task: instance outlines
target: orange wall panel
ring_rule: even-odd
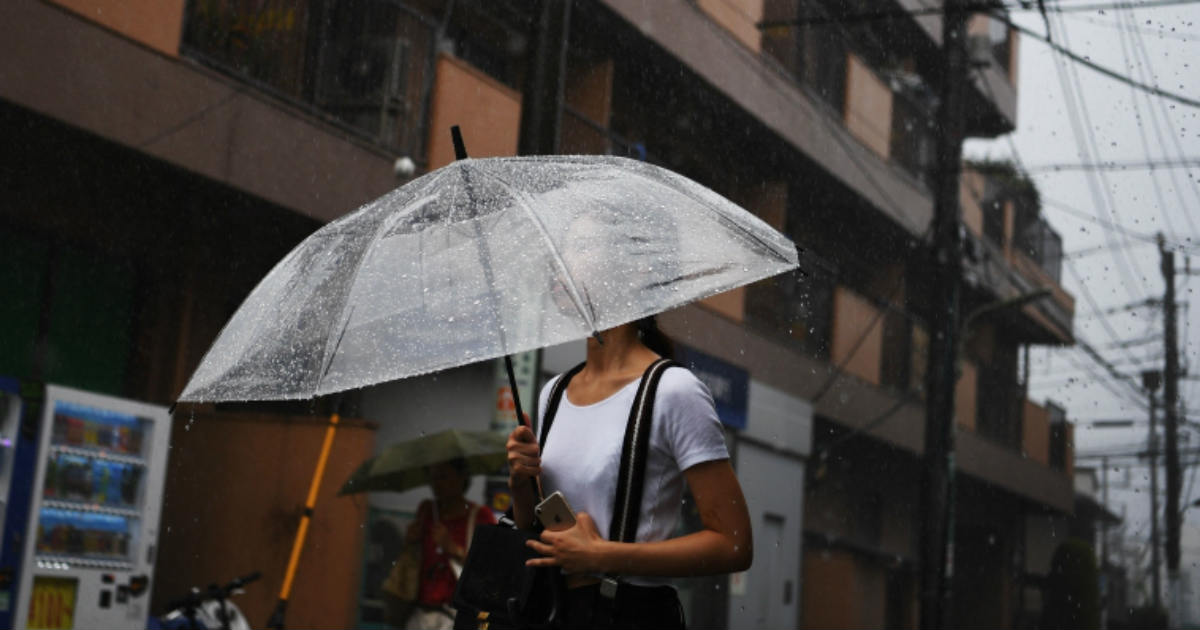
[[[443,54],[438,59],[435,85],[432,97],[432,110],[429,133],[428,167],[431,171],[455,160],[454,150],[449,129],[456,124],[461,128],[466,149],[470,157],[491,157],[516,155],[518,145],[521,110],[521,95],[459,59]]]
[[[702,300],[698,304],[737,322],[743,322],[745,314],[745,287],[739,287]]]
[[[966,167],[962,173],[960,185],[960,205],[962,209],[962,221],[969,231],[977,237],[982,238],[983,234],[983,210],[980,203],[984,195],[986,179],[979,173]]]
[[[852,556],[843,552],[835,552],[820,550],[805,550],[803,562],[803,597],[801,603],[801,626],[805,628],[853,628],[857,622],[855,590],[855,564]]]
[[[607,128],[612,106],[612,91],[615,66],[612,60],[602,60],[570,73],[567,78],[564,97],[568,105],[599,125]]]
[[[169,600],[187,592],[192,586],[223,582],[255,570],[262,571],[262,579],[248,586],[237,602],[249,620],[265,622],[276,604],[327,426],[325,418],[236,413],[191,412],[186,409],[175,415],[165,488],[157,566],[150,610],[163,610]],[[287,613],[287,626],[301,628],[352,628],[357,617],[357,599],[365,531],[366,503],[362,498],[336,496],[341,484],[373,453],[375,430],[369,423],[347,419],[338,425],[295,576]]]
[[[956,425],[973,432],[976,426],[977,386],[977,368],[972,362],[964,360],[961,363],[961,373],[956,388]]]
[[[880,628],[884,626],[887,600],[886,575],[881,568],[864,563],[848,552],[831,550],[805,550],[803,561],[803,595],[801,603],[801,628]]]
[[[717,23],[728,31],[743,44],[751,50],[757,53],[761,51],[761,33],[756,24],[763,19],[763,0],[696,0],[699,7]]]
[[[61,6],[103,26],[170,56],[177,56],[181,37],[185,0],[47,0],[52,3]]]
[[[846,84],[846,104],[845,123],[849,131],[857,138],[882,157],[887,158],[890,153],[890,140],[892,120],[893,95],[887,84],[880,80],[869,67],[856,56],[850,54],[848,61]]]
[[[1024,404],[1022,446],[1023,450],[1029,458],[1045,466],[1049,465],[1050,432],[1049,415],[1046,409],[1030,401],[1026,400]]]
[[[871,326],[878,312],[877,308],[864,298],[839,285],[834,291],[834,316],[832,338],[831,362],[836,365],[845,365],[845,371],[875,385],[880,384],[880,368],[883,337],[883,326]],[[851,352],[866,330],[866,337],[851,358]]]

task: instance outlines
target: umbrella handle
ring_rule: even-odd
[[[528,418],[523,412],[513,366],[511,355],[505,355],[504,360],[512,397],[517,418],[519,423],[524,425],[533,430],[531,418]],[[536,477],[531,480],[534,493],[537,501],[540,502],[544,497],[540,482],[540,477]]]

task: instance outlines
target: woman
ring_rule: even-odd
[[[429,467],[430,485],[434,495],[433,500],[425,500],[419,506],[416,520],[408,528],[406,542],[421,545],[421,554],[416,606],[407,624],[407,628],[425,630],[453,627],[453,611],[450,607],[462,564],[466,557],[474,527],[478,525],[494,524],[496,520],[491,511],[467,500],[464,495],[471,480],[465,460],[458,459]]]
[[[510,434],[507,445],[515,520],[520,527],[532,528],[534,499],[532,480],[540,476],[545,494],[561,491],[577,512],[575,525],[568,530],[544,533],[529,545],[544,557],[528,561],[533,566],[559,566],[566,575],[568,589],[565,628],[601,627],[610,619],[613,627],[683,628],[682,612],[675,591],[665,584],[666,578],[735,572],[747,569],[753,559],[750,520],[743,494],[729,460],[710,393],[690,371],[672,367],[663,373],[654,405],[652,432],[636,543],[608,541],[608,529],[625,426],[636,387],[647,367],[669,351],[652,318],[604,331],[600,338],[588,339],[585,366],[569,382],[546,441],[546,453],[540,453],[536,437],[528,427],[519,427]],[[704,527],[698,532],[672,538],[679,515],[684,481],[691,490]],[[615,611],[601,597],[598,576],[618,574],[622,581]],[[543,410],[554,379],[542,391]]]

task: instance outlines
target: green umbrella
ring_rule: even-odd
[[[499,471],[506,463],[506,434],[493,431],[463,431],[451,429],[393,445],[381,454],[364,462],[341,488],[339,495],[370,491],[402,491],[429,484],[429,467],[457,459],[466,461],[468,475],[489,474]]]

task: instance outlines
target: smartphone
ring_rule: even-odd
[[[546,498],[535,507],[535,514],[546,530],[557,531],[568,529],[575,524],[574,512],[561,492],[557,491]]]

